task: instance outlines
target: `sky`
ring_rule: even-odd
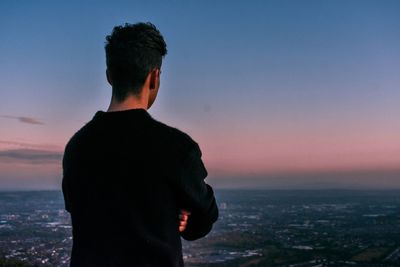
[[[21,189],[60,189],[62,174],[61,161],[65,145],[71,136],[99,110],[107,110],[111,96],[111,89],[105,78],[105,38],[115,25],[149,21],[156,25],[166,40],[168,53],[163,62],[160,91],[154,105],[148,110],[152,117],[188,133],[200,145],[203,161],[208,171],[207,183],[220,188],[400,188],[400,34],[400,2],[387,0],[263,1],[180,1],[176,0],[158,1],[0,1],[0,190]]]

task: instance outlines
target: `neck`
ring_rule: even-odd
[[[141,108],[147,110],[148,108],[148,97],[146,97],[142,94],[138,96],[132,95],[127,96],[124,100],[120,102],[116,100],[117,99],[113,96],[112,98],[109,106],[107,112],[118,111],[126,110],[131,109],[136,109]]]

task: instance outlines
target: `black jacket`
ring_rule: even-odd
[[[218,210],[212,187],[204,181],[208,173],[201,159],[202,154],[198,144],[186,133],[155,120],[145,109],[131,109],[129,110],[110,112],[98,111],[91,120],[75,133],[66,145],[63,160],[63,174],[62,187],[66,209],[71,215],[72,223],[73,243],[70,266],[74,267],[81,266],[122,266],[183,266],[181,236],[186,240],[194,240],[203,237],[210,232],[213,224],[218,219]],[[179,232],[179,212],[181,208],[191,211],[185,231]]]

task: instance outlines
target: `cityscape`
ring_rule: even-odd
[[[290,266],[294,267],[309,266],[400,266],[400,191],[383,190],[379,191],[345,190],[216,190],[215,192],[220,212],[219,220],[215,223],[211,232],[205,238],[190,242],[182,239],[184,262],[187,267],[204,266]],[[34,191],[8,192],[0,192],[0,257],[5,262],[19,262],[31,266],[68,266],[72,242],[72,231],[69,213],[64,210],[64,204],[61,191]]]

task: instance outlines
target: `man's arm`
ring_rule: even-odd
[[[65,149],[63,158],[62,163],[63,170],[62,185],[62,190],[64,199],[65,207],[65,211],[66,209],[69,213],[71,212],[71,208],[69,196],[69,191],[67,181],[67,177],[69,173],[68,168],[67,153],[67,149]]]
[[[66,182],[65,175],[63,175],[62,184],[62,191],[63,193],[65,206],[65,210],[69,212],[70,214],[71,210],[70,203],[68,195],[67,183]]]
[[[197,143],[196,144],[185,157],[183,164],[178,180],[179,196],[181,208],[186,210],[191,213],[188,218],[185,230],[180,233],[185,240],[195,240],[205,236],[211,231],[213,223],[217,221],[219,213],[212,187],[206,183],[204,180],[208,174],[206,169],[201,159],[201,151]]]

